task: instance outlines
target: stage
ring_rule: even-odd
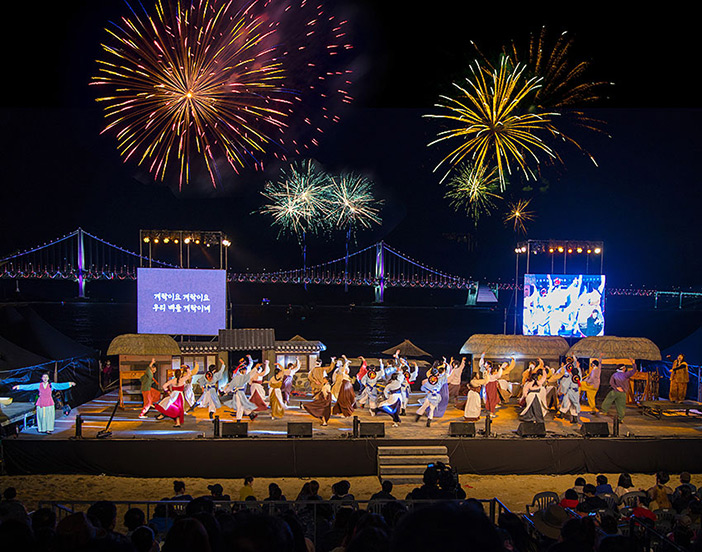
[[[614,473],[623,471],[649,473],[662,469],[675,472],[692,470],[702,456],[702,414],[692,405],[686,410],[663,411],[660,420],[645,416],[642,408],[630,405],[617,437],[582,437],[579,425],[546,415],[546,437],[520,437],[517,432],[519,422],[516,402],[503,405],[491,423],[490,436],[485,437],[485,417],[475,424],[477,436],[462,438],[449,436],[449,423],[463,420],[463,411],[450,404],[445,415],[426,428],[426,418],[414,422],[421,395],[414,393],[400,427],[394,428],[390,416],[371,416],[367,409],[355,410],[360,422],[384,422],[385,436],[353,438],[353,418],[333,417],[325,428],[300,407],[310,396],[294,396],[284,418],[272,421],[268,412],[261,412],[253,422],[248,419],[248,436],[244,438],[214,438],[214,426],[206,410],[199,408],[188,414],[182,427],[176,429],[170,419],[157,421],[153,409],[147,419],[138,419],[139,403],[126,401],[124,409],[118,409],[110,426],[111,436],[97,439],[98,432],[105,429],[117,399],[117,392],[111,392],[74,409],[69,416],[57,416],[55,433],[41,436],[34,428],[26,428],[16,437],[3,440],[5,471],[10,474],[55,473],[127,475],[145,477],[242,477],[248,474],[272,477],[366,476],[378,474],[378,447],[446,446],[450,464],[461,473],[490,474],[517,474]],[[287,438],[287,422],[313,421],[313,438]],[[584,406],[579,422],[608,422],[610,434],[614,430],[611,416],[593,416]],[[216,413],[222,421],[231,421],[235,416],[224,406]],[[83,419],[81,438],[76,438],[76,415]]]

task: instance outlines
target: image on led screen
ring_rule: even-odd
[[[226,329],[226,270],[188,269],[137,268],[137,327],[139,333],[154,334],[209,335],[217,335],[220,329]]]
[[[523,335],[560,336],[565,337],[604,336],[605,323],[604,312],[604,297],[605,275],[581,275],[524,274]]]

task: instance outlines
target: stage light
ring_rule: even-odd
[[[522,246],[521,251],[523,253],[525,253],[527,250],[526,246]]]
[[[573,252],[572,248],[569,248],[567,252],[570,254]]]
[[[520,253],[520,249],[519,248],[515,248],[514,252],[518,254]]]
[[[159,243],[159,238],[154,238],[154,243],[157,244]]]
[[[579,247],[576,249],[577,253],[582,253],[583,251],[582,247]]]
[[[231,243],[228,239],[224,239],[223,241],[222,239],[222,244],[224,247],[228,247],[232,244]]]
[[[164,243],[169,243],[170,239],[167,237],[163,239]]]
[[[558,252],[562,253],[564,250],[565,249],[561,246],[558,247]]]
[[[549,253],[553,254],[554,253],[554,249],[553,248],[549,248]]]
[[[174,239],[174,243],[177,244],[179,243],[179,241],[176,237],[176,239]]]
[[[150,242],[150,238],[147,236],[143,238],[144,243],[148,243]]]
[[[595,254],[600,254],[601,252],[601,248],[597,247],[599,248],[595,248],[594,251]]]
[[[188,237],[184,239],[184,243],[187,244],[189,244],[191,242],[191,238],[189,237]]]
[[[210,247],[210,243],[206,243],[206,247],[210,248],[208,247]]]
[[[195,242],[195,244],[199,245],[200,244],[200,240],[198,239],[196,239]]]

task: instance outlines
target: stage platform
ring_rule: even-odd
[[[272,421],[268,412],[261,412],[254,422],[248,420],[248,438],[214,439],[214,426],[206,410],[198,408],[187,415],[183,427],[175,428],[171,419],[157,420],[153,409],[147,419],[138,419],[140,404],[127,402],[124,409],[118,409],[110,427],[111,436],[97,439],[98,432],[105,429],[117,398],[115,391],[74,409],[69,416],[57,417],[55,433],[41,436],[34,428],[26,428],[17,437],[3,440],[3,453],[6,471],[11,474],[44,473],[76,473],[168,477],[187,476],[210,477],[241,477],[245,475],[309,477],[371,475],[377,474],[377,450],[379,446],[446,446],[451,464],[462,473],[497,474],[619,472],[689,471],[702,457],[702,413],[693,407],[683,411],[663,410],[659,419],[645,416],[642,407],[630,406],[619,428],[619,436],[583,438],[579,425],[547,415],[545,438],[528,438],[517,435],[519,407],[514,403],[502,405],[492,422],[490,438],[484,435],[485,417],[475,424],[477,435],[473,438],[449,437],[449,423],[463,420],[463,411],[450,404],[445,415],[426,428],[426,418],[414,422],[421,395],[413,394],[407,414],[396,429],[388,416],[371,416],[366,408],[355,412],[361,422],[385,422],[385,438],[353,438],[353,418],[333,417],[325,428],[300,407],[310,396],[294,396],[284,418]],[[313,421],[313,438],[287,438],[287,426],[288,422]],[[584,407],[579,422],[607,422],[612,433],[613,419],[604,415],[594,416]],[[224,407],[216,413],[222,421],[232,421],[234,417],[230,409]],[[82,438],[75,438],[76,417],[79,413],[83,419]]]

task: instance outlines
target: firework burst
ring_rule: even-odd
[[[280,179],[275,182],[268,182],[261,194],[269,201],[258,212],[273,217],[273,224],[279,226],[281,233],[291,233],[297,236],[299,240],[303,241],[308,233],[315,233],[321,229],[325,223],[328,206],[327,193],[329,185],[329,175],[312,160],[305,160],[291,165],[287,170],[283,170]]]
[[[465,211],[473,220],[476,225],[481,215],[489,215],[495,207],[495,201],[502,199],[498,193],[500,185],[496,168],[487,169],[483,166],[475,167],[468,165],[462,165],[457,172],[447,183],[449,188],[445,196],[456,211]]]
[[[531,203],[531,199],[525,200],[520,198],[519,200],[509,205],[509,210],[504,220],[505,224],[512,223],[515,232],[526,234],[526,222],[534,221],[535,213],[527,209]]]
[[[107,122],[105,130],[116,134],[119,152],[125,160],[134,159],[159,180],[165,180],[172,169],[177,170],[179,187],[190,180],[194,162],[203,163],[214,187],[220,180],[217,161],[224,158],[237,173],[245,167],[261,168],[265,155],[277,155],[282,158],[302,144],[316,143],[316,137],[298,131],[305,124],[321,132],[324,123],[314,120],[305,109],[324,109],[329,121],[337,120],[331,113],[331,86],[339,83],[329,75],[327,60],[336,52],[345,36],[344,23],[324,16],[320,6],[310,7],[305,0],[280,1],[264,0],[202,0],[168,2],[156,0],[154,14],[133,12],[107,31],[109,38],[103,45],[104,58],[98,61],[98,71],[91,83],[99,88]],[[295,25],[305,27],[308,40],[327,54],[316,67],[301,54],[304,50],[299,41],[282,35]],[[323,107],[309,100],[314,92],[328,100]],[[347,71],[339,71],[334,76],[350,83]],[[345,91],[344,100],[351,99]]]
[[[369,228],[374,224],[381,224],[380,209],[384,201],[375,199],[373,195],[373,183],[367,177],[351,173],[347,173],[332,178],[327,194],[328,200],[328,210],[327,219],[332,227],[346,229],[349,234],[360,228]]]
[[[441,161],[435,170],[445,164],[450,166],[442,181],[446,178],[451,169],[467,159],[476,167],[486,167],[493,162],[497,169],[501,190],[505,188],[507,175],[512,173],[513,167],[522,170],[527,179],[536,176],[529,165],[540,162],[539,156],[544,154],[553,158],[554,154],[543,138],[554,130],[552,120],[556,113],[523,113],[523,102],[540,87],[540,79],[533,77],[528,79],[523,76],[525,65],[512,66],[504,57],[497,70],[488,71],[477,63],[471,66],[472,77],[466,79],[467,86],[454,85],[459,93],[457,97],[442,96],[443,103],[436,105],[449,113],[425,116],[448,122],[453,128],[440,132],[437,139],[431,142],[430,146],[449,140],[460,141],[459,145]]]

